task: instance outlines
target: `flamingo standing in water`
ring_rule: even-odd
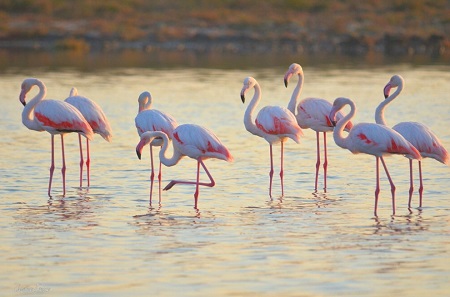
[[[417,122],[400,122],[392,128],[399,133],[413,145],[420,153],[423,158],[429,157],[435,159],[443,164],[450,165],[450,157],[448,151],[443,146],[438,137],[426,126]],[[376,110],[375,117],[377,124],[387,125],[384,116],[384,111],[387,105],[399,95],[403,89],[404,81],[400,75],[393,75],[384,88],[384,94],[385,100],[380,103]],[[419,188],[419,207],[422,207],[423,185],[421,160],[418,160],[419,174],[420,183]],[[413,180],[412,159],[409,160],[410,170],[410,183],[408,207],[411,208],[411,202],[413,191],[414,191]],[[392,88],[397,88],[395,92],[390,96],[390,92]]]
[[[243,103],[245,103],[245,95],[247,91],[253,88],[255,89],[255,93],[246,110],[244,118],[244,123],[247,130],[253,134],[262,137],[269,143],[270,149],[270,164],[271,168],[269,174],[270,179],[269,190],[269,194],[272,199],[272,183],[274,170],[273,169],[273,163],[272,144],[281,143],[281,166],[280,173],[282,197],[284,197],[283,166],[284,143],[289,137],[297,143],[300,143],[300,138],[303,134],[301,129],[298,124],[293,113],[284,107],[276,106],[265,106],[259,111],[254,123],[252,117],[253,112],[261,98],[261,88],[257,81],[252,77],[248,77],[244,79],[242,91],[241,89],[240,95]]]
[[[381,161],[391,186],[392,202],[393,214],[395,214],[395,186],[391,178],[385,163],[383,156],[391,154],[402,154],[409,158],[420,160],[421,156],[417,149],[401,135],[397,132],[383,125],[371,123],[359,123],[353,126],[346,138],[341,134],[349,120],[353,118],[356,112],[356,106],[350,99],[341,97],[335,100],[331,111],[329,117],[332,122],[336,124],[336,113],[348,104],[352,110],[337,123],[333,133],[334,140],[338,146],[350,150],[353,154],[364,153],[376,156],[376,183],[375,198],[374,215],[377,216],[377,210],[378,198],[380,190],[379,181],[379,159]]]
[[[73,106],[65,102],[54,100],[44,100],[47,90],[43,82],[35,78],[28,78],[23,81],[21,87],[21,92],[19,98],[24,107],[22,114],[22,122],[28,129],[38,131],[48,131],[51,135],[51,149],[52,147],[50,174],[48,190],[48,196],[51,197],[51,188],[54,169],[54,136],[58,134],[61,135],[62,159],[62,170],[61,168],[63,183],[63,197],[66,193],[65,186],[65,175],[66,169],[64,149],[64,141],[63,137],[65,133],[74,132],[79,133],[91,140],[94,134],[92,128],[80,112]],[[26,94],[35,86],[39,87],[39,93],[26,104]]]
[[[90,99],[83,96],[78,95],[77,88],[73,87],[70,92],[69,97],[64,101],[72,105],[78,109],[87,121],[91,127],[94,133],[101,135],[106,141],[111,142],[112,134],[112,130],[108,121],[103,111],[99,105]],[[88,188],[90,185],[90,152],[89,139],[86,139],[86,150],[87,156],[86,162],[87,178],[87,182]],[[80,163],[80,189],[82,186],[83,167],[84,163],[82,145],[81,135],[79,132]]]
[[[214,186],[215,182],[212,176],[206,167],[203,161],[210,158],[214,158],[232,162],[233,158],[229,151],[221,142],[213,132],[203,127],[192,124],[184,124],[175,128],[173,132],[173,153],[172,157],[166,157],[166,153],[170,140],[166,133],[159,131],[149,131],[142,134],[141,139],[136,148],[136,154],[140,160],[143,147],[157,139],[161,139],[162,145],[159,155],[160,161],[166,166],[174,166],[180,161],[182,157],[187,156],[193,159],[197,160],[197,177],[195,181],[172,180],[163,190],[169,190],[176,184],[196,184],[196,189],[194,195],[196,210],[198,205],[199,185],[210,187]],[[202,166],[210,180],[209,183],[200,182],[200,165]]]
[[[148,131],[161,131],[165,133],[171,141],[172,138],[173,130],[179,125],[172,116],[159,110],[151,109],[152,105],[152,95],[146,91],[141,93],[138,99],[139,105],[139,112],[135,119],[135,123],[139,136]],[[150,145],[151,172],[150,177],[150,204],[152,200],[152,194],[154,179],[154,167],[152,146],[162,146],[164,140],[160,137],[158,137],[153,139]],[[158,177],[159,185],[159,202],[161,202],[161,188],[162,168],[160,160]]]
[[[298,75],[298,82],[292,94],[291,99],[288,105],[288,109],[295,115],[297,122],[302,129],[306,129],[310,128],[316,132],[317,153],[315,179],[315,191],[317,191],[318,185],[318,175],[321,162],[320,157],[320,132],[323,132],[324,161],[323,165],[324,175],[324,190],[326,193],[327,183],[327,169],[328,165],[327,152],[327,140],[326,133],[333,131],[334,127],[329,119],[329,115],[333,105],[327,100],[319,98],[306,98],[297,103],[299,97],[303,86],[304,76],[302,67],[296,63],[292,63],[285,74],[284,79],[285,86],[287,87],[290,79],[293,75]],[[349,131],[353,126],[350,120],[345,127],[345,131]],[[338,122],[344,116],[340,111],[336,116]],[[297,114],[294,112],[297,106]]]

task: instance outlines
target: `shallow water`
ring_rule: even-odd
[[[250,75],[258,79],[263,91],[261,106],[270,104],[287,105],[296,80],[286,89],[283,84],[283,76],[289,64],[282,67],[249,70],[198,68],[121,68],[87,72],[70,69],[17,69],[0,74],[1,132],[0,204],[1,264],[0,292],[6,296],[41,294],[57,296],[113,296],[154,294],[164,296],[442,296],[449,292],[450,173],[448,167],[433,160],[424,160],[424,208],[407,210],[408,181],[408,161],[400,156],[387,158],[387,163],[397,187],[397,214],[392,216],[389,184],[382,173],[378,218],[373,216],[375,174],[373,157],[353,154],[337,147],[329,136],[329,170],[328,191],[314,193],[315,133],[307,129],[301,144],[288,141],[285,147],[285,198],[268,198],[268,143],[245,130],[242,120],[245,108],[239,97],[243,79]],[[450,68],[445,66],[397,66],[355,69],[304,67],[306,79],[301,98],[313,96],[330,99],[345,95],[354,100],[359,110],[354,122],[373,122],[375,108],[383,98],[382,89],[393,74],[401,74],[407,82],[403,93],[388,109],[386,115],[389,124],[411,120],[426,123],[450,150],[450,131],[445,123],[450,122]],[[134,125],[138,95],[145,90],[152,92],[155,108],[171,113],[181,123],[196,123],[211,128],[230,150],[236,160],[233,164],[211,159],[205,162],[217,182],[215,188],[200,188],[199,210],[193,208],[193,186],[178,185],[163,194],[161,206],[155,201],[149,206],[149,161],[148,150],[139,161],[134,153],[138,138]],[[91,188],[78,189],[78,149],[76,135],[65,136],[67,163],[67,196],[61,197],[60,154],[57,154],[52,199],[47,198],[48,169],[50,161],[50,135],[29,130],[21,124],[22,106],[18,99],[22,79],[32,76],[39,77],[48,87],[48,98],[66,98],[72,86],[101,105],[110,120],[114,134],[112,144],[96,136],[92,144]],[[196,162],[186,157],[177,166],[163,169],[163,186],[173,178],[195,179]],[[279,148],[275,147],[274,195],[279,195]],[[412,205],[419,205],[416,193]]]

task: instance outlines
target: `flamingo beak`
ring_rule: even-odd
[[[286,88],[287,87],[289,82],[289,80],[292,75],[293,74],[289,72],[287,73],[286,74],[284,78],[284,82]]]
[[[136,149],[136,153],[139,159],[141,160],[141,152],[140,151]]]
[[[240,96],[243,103],[245,103],[245,95],[242,91]]]
[[[20,102],[24,105],[22,106],[26,106],[26,100],[25,102],[26,92],[23,90],[22,90],[19,96]]]
[[[142,141],[140,141],[136,147],[136,153],[139,159],[141,160],[141,157],[142,149],[144,145],[143,146]]]
[[[385,99],[388,97],[389,97],[390,93],[390,91],[392,87],[390,83],[388,83],[385,87],[383,91]]]

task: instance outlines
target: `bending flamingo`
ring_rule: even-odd
[[[215,182],[212,176],[206,167],[203,161],[210,158],[214,158],[232,162],[233,158],[229,151],[221,142],[214,133],[207,129],[197,125],[191,124],[184,124],[177,127],[173,132],[173,154],[170,158],[165,155],[170,141],[166,133],[160,131],[146,132],[141,135],[141,139],[136,148],[136,152],[140,160],[143,147],[156,139],[161,139],[162,143],[162,148],[159,154],[160,161],[167,166],[174,166],[180,161],[182,157],[187,156],[197,160],[197,177],[195,181],[172,180],[163,190],[169,190],[176,184],[196,184],[196,189],[194,194],[195,202],[195,207],[197,210],[199,191],[199,185],[213,187]],[[210,180],[209,183],[200,182],[200,165],[202,166]]]
[[[103,111],[99,105],[93,101],[83,96],[78,95],[77,88],[73,87],[70,92],[69,97],[64,101],[72,105],[78,109],[87,121],[91,127],[94,133],[101,135],[106,141],[111,142],[112,134],[112,130],[108,121]],[[90,185],[90,152],[89,139],[86,139],[86,149],[87,157],[86,162],[87,176],[87,180],[88,188]],[[80,163],[80,189],[82,186],[83,167],[84,163],[81,136],[79,132]]]
[[[284,196],[283,168],[284,143],[289,137],[297,143],[299,143],[302,135],[302,131],[297,122],[294,115],[289,110],[284,107],[276,106],[265,106],[259,111],[254,123],[253,121],[252,114],[261,98],[261,88],[257,81],[252,77],[246,77],[243,83],[243,87],[240,94],[243,103],[245,103],[245,93],[252,88],[256,89],[254,95],[246,110],[244,118],[244,123],[247,130],[253,134],[262,137],[269,143],[270,149],[270,167],[269,178],[270,176],[269,193],[270,197],[272,198],[273,164],[272,144],[281,143],[281,166],[280,173],[282,197]]]
[[[292,94],[291,99],[288,105],[288,109],[294,114],[299,125],[302,129],[306,129],[310,128],[316,132],[317,156],[315,178],[315,192],[318,188],[318,175],[321,162],[320,157],[320,143],[319,136],[320,132],[323,132],[324,161],[323,165],[324,175],[324,190],[326,193],[327,183],[327,169],[328,165],[327,152],[327,140],[326,133],[333,131],[334,128],[329,118],[329,115],[333,105],[327,100],[319,98],[306,98],[297,103],[299,97],[303,86],[304,76],[302,67],[296,63],[292,63],[285,74],[284,79],[285,86],[287,87],[290,79],[293,75],[298,75],[298,82]],[[345,127],[345,131],[349,131],[353,126],[350,120]],[[337,120],[343,119],[343,115],[340,111],[336,116]],[[297,106],[297,114],[294,112]]]
[[[62,163],[63,195],[65,195],[65,175],[66,169],[64,149],[64,141],[63,137],[65,133],[73,132],[80,133],[88,139],[92,139],[94,134],[91,127],[80,112],[73,106],[65,102],[54,100],[44,100],[47,90],[43,82],[35,78],[29,78],[24,80],[21,86],[20,101],[24,106],[22,114],[22,122],[28,129],[38,131],[48,131],[51,135],[51,149],[52,147],[50,174],[48,190],[48,195],[50,197],[53,174],[55,166],[54,163],[54,135],[61,134],[62,159]],[[26,94],[35,86],[39,87],[39,92],[27,105],[26,100]]]
[[[379,181],[379,159],[381,161],[391,186],[392,204],[393,214],[395,214],[395,186],[391,178],[385,163],[383,156],[391,154],[402,154],[410,158],[420,160],[421,158],[420,154],[415,147],[397,132],[383,125],[371,123],[359,123],[353,126],[346,138],[342,135],[345,125],[352,119],[356,112],[356,105],[349,99],[340,97],[335,100],[329,118],[334,123],[336,119],[336,113],[346,105],[349,105],[351,109],[349,113],[337,123],[333,133],[334,140],[338,146],[350,150],[353,154],[364,153],[376,156],[376,183],[375,198],[374,215],[377,216],[377,210],[378,198],[380,190]]]
[[[179,125],[171,115],[151,108],[152,106],[152,95],[146,91],[141,93],[138,99],[139,105],[139,112],[135,119],[135,123],[139,136],[148,131],[161,131],[165,133],[171,141],[173,130]],[[154,167],[152,146],[162,146],[163,142],[162,138],[158,137],[153,139],[150,145],[151,172],[150,177],[150,204],[152,200],[152,194],[154,179]],[[161,203],[161,188],[162,168],[160,160],[158,177],[159,185],[159,200]]]
[[[397,131],[415,147],[420,153],[423,158],[429,157],[435,159],[443,164],[450,165],[450,157],[448,151],[443,146],[438,137],[426,126],[417,122],[400,122],[392,128]],[[375,117],[377,123],[383,125],[387,125],[384,116],[384,111],[387,105],[397,97],[403,89],[404,81],[400,75],[393,75],[384,88],[384,94],[385,100],[380,103],[376,110]],[[411,208],[411,200],[414,189],[413,182],[413,170],[412,159],[409,160],[410,170],[410,183],[408,207]],[[420,186],[419,184],[419,207],[422,207],[423,185],[421,160],[418,161]],[[397,88],[395,92],[390,96],[390,92],[392,88]]]

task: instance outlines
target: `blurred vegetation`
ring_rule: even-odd
[[[389,34],[427,38],[434,35],[440,36],[447,41],[450,30],[450,1],[446,0],[269,0],[262,1],[252,0],[79,0],[0,0],[0,40],[47,37],[69,38],[69,44],[82,44],[79,38],[116,39],[122,41],[152,40],[156,42],[165,42],[173,40],[187,39],[198,36],[198,32],[206,32],[207,38],[214,38],[218,34],[225,37],[244,32],[261,40],[285,39],[290,40],[309,40],[316,41],[343,35],[357,37],[364,36],[364,44],[372,45],[385,34]],[[214,29],[220,32],[209,32]]]

